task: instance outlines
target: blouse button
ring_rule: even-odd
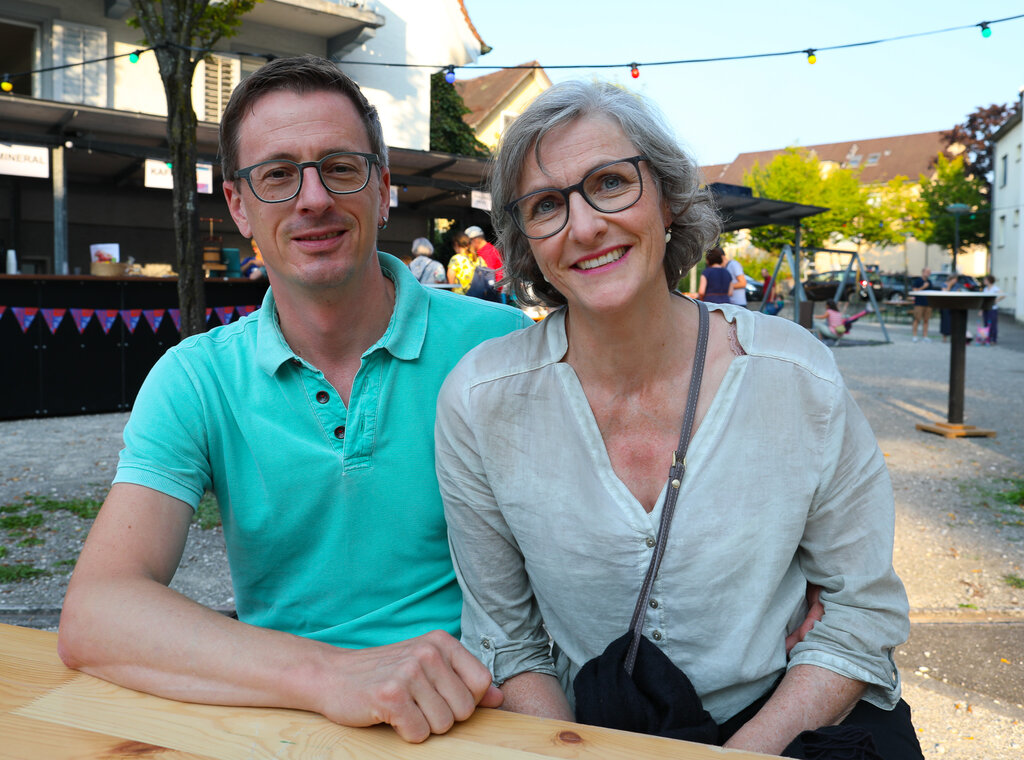
[[[648,537],[646,540],[646,545],[648,548],[652,548],[656,546],[656,541],[653,537]]]
[[[329,394],[325,391],[322,390],[316,393],[316,400],[321,404],[326,404],[330,398]]]
[[[658,608],[659,604],[657,600],[653,599],[652,598],[649,602],[650,607],[656,609]]]
[[[337,439],[342,440],[345,438],[345,426],[339,426],[334,429],[334,434]]]
[[[662,639],[662,635],[660,631],[656,630],[652,632],[652,637],[655,641],[659,641]]]
[[[490,641],[486,638],[481,640],[481,645],[483,649],[490,649]]]

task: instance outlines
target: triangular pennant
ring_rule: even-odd
[[[176,329],[180,332],[181,325],[180,310],[172,308],[168,309],[168,313],[171,317]]]
[[[245,305],[243,306],[236,306],[235,308],[238,313],[240,318],[247,316],[255,311],[259,307],[252,305]]]
[[[0,305],[0,318],[2,318],[2,317],[5,312],[7,308],[7,306]]]
[[[156,333],[164,317],[165,313],[165,309],[153,309],[151,310],[143,310],[143,315],[149,324],[154,334]]]
[[[123,321],[128,328],[129,332],[133,334],[140,320],[142,313],[142,309],[128,309],[124,310],[120,310],[119,313]]]
[[[55,333],[56,329],[63,319],[67,311],[67,308],[43,308],[41,311],[45,321],[50,330],[51,333]]]
[[[94,309],[71,308],[70,311],[75,324],[80,334],[83,333],[88,323],[92,318],[94,313]]]
[[[39,310],[38,307],[11,307],[12,310],[23,332],[27,332],[29,325],[31,324]]]
[[[236,308],[232,306],[221,306],[219,307],[213,307],[222,325],[226,325],[230,322]]]
[[[108,333],[116,320],[119,314],[118,310],[114,309],[98,309],[95,313],[105,334]]]
[[[212,308],[208,307],[207,307],[205,311],[206,322],[207,321],[208,323],[213,312]]]

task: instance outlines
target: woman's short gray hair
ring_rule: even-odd
[[[679,145],[657,108],[642,97],[610,83],[571,81],[553,86],[538,97],[506,130],[492,164],[489,183],[492,199],[491,216],[504,262],[504,278],[519,301],[528,304],[560,305],[566,303],[564,296],[545,281],[529,247],[529,240],[516,226],[506,206],[518,196],[518,185],[531,150],[540,164],[540,145],[545,135],[554,129],[586,116],[607,116],[617,122],[638,153],[647,157],[647,164],[657,183],[660,197],[667,201],[673,219],[670,228],[673,237],[667,245],[663,264],[669,289],[675,288],[678,281],[716,240],[720,231],[720,222],[710,190],[704,187],[701,172],[693,159]]]

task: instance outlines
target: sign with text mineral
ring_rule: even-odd
[[[170,166],[167,162],[148,158],[145,163],[145,186],[150,188],[167,189],[173,189],[173,179]],[[208,194],[213,194],[213,177],[212,164],[206,163],[196,163],[197,189],[199,193]]]
[[[49,178],[49,149],[45,147],[14,144],[0,143],[0,175],[6,175],[43,178]]]

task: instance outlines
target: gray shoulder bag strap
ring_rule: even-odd
[[[704,302],[696,301],[699,312],[699,327],[685,414],[678,448],[673,454],[673,463],[669,473],[669,481],[660,521],[656,546],[631,620],[630,629],[634,634],[626,657],[625,670],[632,676],[647,608],[653,586],[663,555],[682,480],[686,469],[686,454],[690,440],[704,367],[709,331],[709,312]]]

